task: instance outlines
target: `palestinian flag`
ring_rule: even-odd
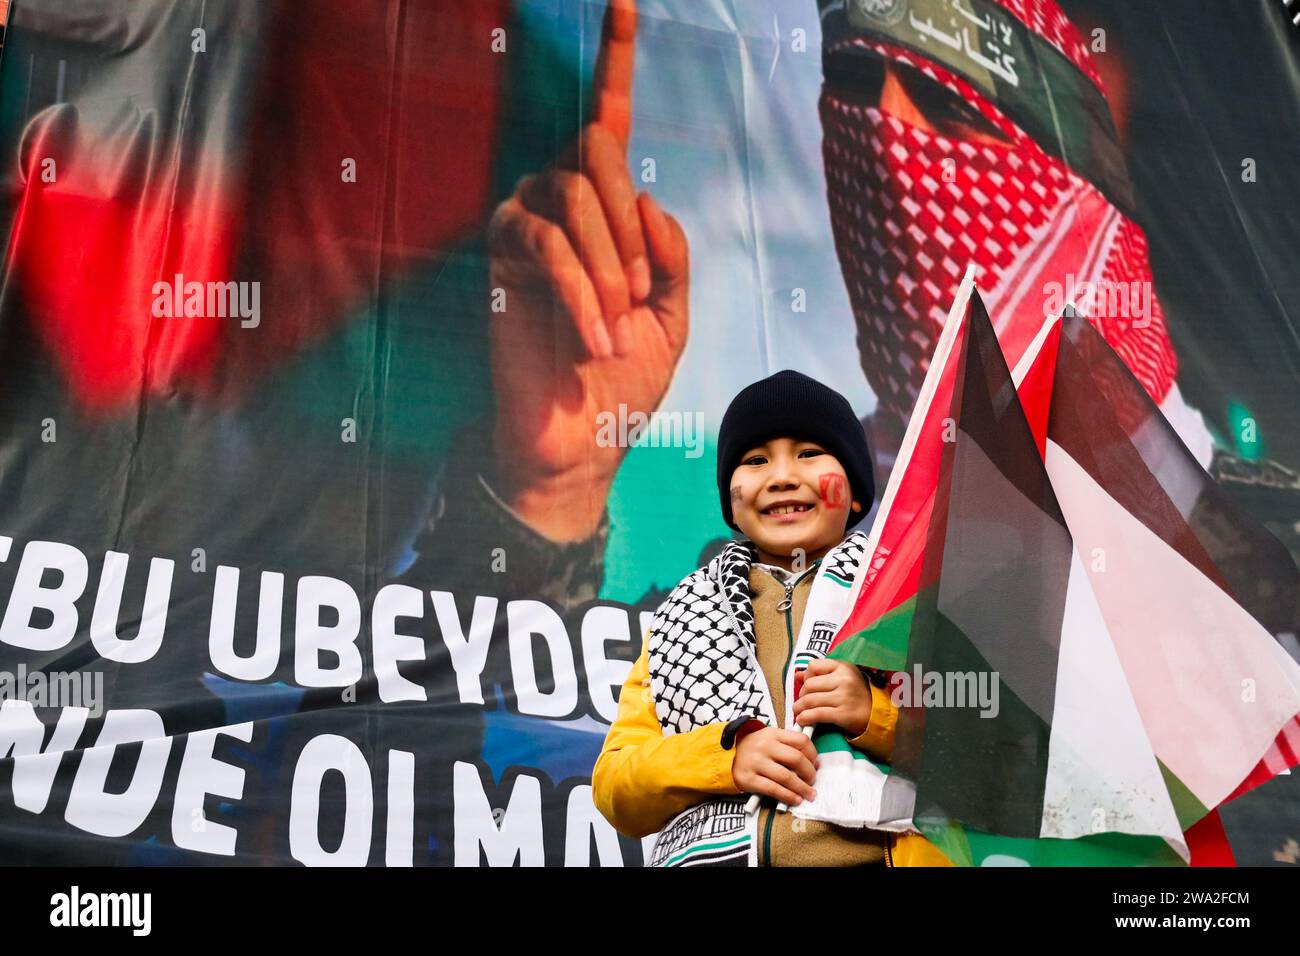
[[[1286,548],[1222,492],[1179,440],[1170,425],[1090,324],[1070,309],[1061,321],[1045,463],[1081,553],[1098,555],[1087,567],[1111,638],[1165,775],[1171,777],[1179,818],[1185,829],[1198,820],[1197,831],[1221,832],[1214,809],[1300,763],[1300,722],[1297,716],[1296,614],[1300,575]]]
[[[912,424],[909,470],[921,462],[938,477],[929,494],[917,475],[894,475],[876,525],[890,552],[869,547],[874,571],[829,655],[889,672],[901,706],[890,764],[877,763],[828,730],[815,735],[828,785],[803,814],[850,825],[920,830],[958,864],[1182,864],[1192,857],[1187,830],[1206,820],[1205,847],[1222,849],[1222,832],[1210,811],[1236,793],[1294,763],[1295,718],[1300,712],[1300,668],[1276,639],[1294,620],[1297,574],[1284,548],[1221,495],[1123,364],[1089,323],[1073,313],[1045,325],[1013,377],[977,293],[951,335],[958,357],[937,355]],[[908,494],[906,521],[884,510]],[[926,425],[946,425],[936,444]]]

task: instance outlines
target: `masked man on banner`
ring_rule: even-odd
[[[820,103],[827,187],[837,250],[855,315],[862,366],[880,404],[870,423],[887,468],[901,440],[944,318],[968,261],[979,267],[979,284],[1009,364],[1014,367],[1046,315],[1071,301],[1091,320],[1152,397],[1202,466],[1233,491],[1246,484],[1267,509],[1293,518],[1300,501],[1298,476],[1273,462],[1246,463],[1215,446],[1201,415],[1184,401],[1175,379],[1179,366],[1154,285],[1145,233],[1135,220],[1136,205],[1103,79],[1082,34],[1054,0],[821,0],[824,82]]]

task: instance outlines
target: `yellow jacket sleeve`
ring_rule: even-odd
[[[869,683],[872,699],[872,706],[866,730],[859,736],[849,740],[850,745],[866,752],[878,761],[884,763],[891,763],[895,729],[898,717],[898,708],[893,704],[888,691]]]
[[[620,833],[637,839],[658,831],[676,814],[715,795],[740,793],[732,777],[733,750],[723,750],[720,741],[725,722],[705,725],[687,733],[664,736],[655,711],[649,678],[647,644],[644,638],[641,653],[621,688],[617,718],[610,728],[592,774],[592,800],[600,812]]]

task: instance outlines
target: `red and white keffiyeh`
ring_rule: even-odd
[[[1158,404],[1169,395],[1179,366],[1154,289],[1145,234],[1092,184],[1041,146],[970,83],[925,56],[872,37],[852,36],[838,42],[863,46],[886,60],[919,71],[972,105],[1007,138],[1008,144],[963,141],[924,129],[824,85],[819,106],[824,135],[823,150],[834,237],[858,327],[858,343],[864,370],[878,398],[877,428],[902,436],[932,351],[967,262],[979,266],[979,284],[1009,364],[1014,366],[1041,325],[1052,286],[1108,289],[1124,283],[1140,297],[1122,314],[1107,314],[1106,301],[1077,303]],[[1101,80],[1081,36],[1053,0],[998,0],[999,4],[1068,57],[1100,90]]]

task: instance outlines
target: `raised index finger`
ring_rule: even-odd
[[[635,0],[609,0],[604,19],[593,84],[594,120],[614,133],[625,154],[630,136],[631,116],[631,98],[634,69],[637,12]]]

